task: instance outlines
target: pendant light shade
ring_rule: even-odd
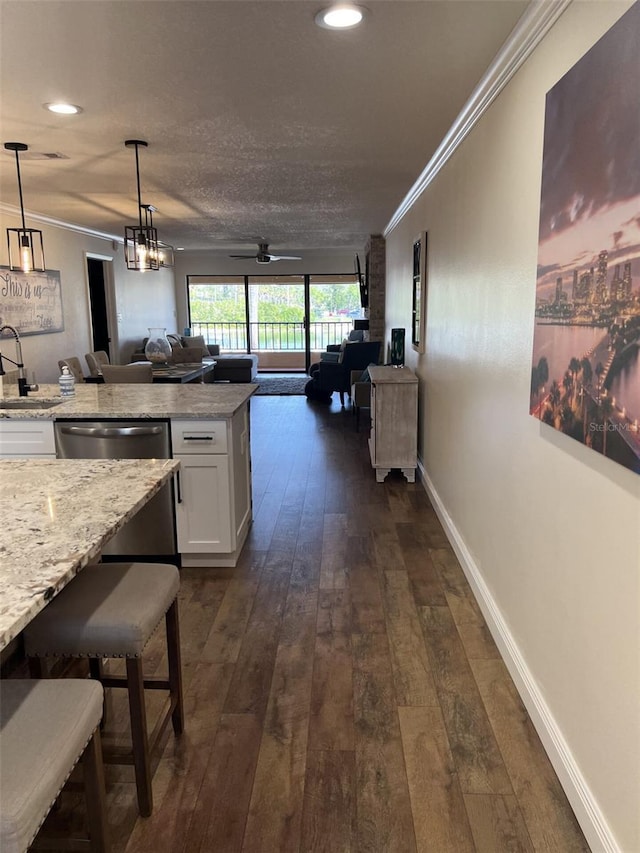
[[[28,151],[28,147],[25,143],[11,142],[4,143],[5,149],[15,152],[16,165],[21,215],[21,228],[7,228],[7,238],[9,262],[9,266],[12,271],[20,271],[27,273],[34,271],[45,272],[45,266],[42,231],[26,227],[19,160],[19,151]]]
[[[124,252],[127,268],[135,271],[159,270],[157,230],[153,227],[152,216],[153,208],[149,205],[142,205],[141,201],[138,147],[148,147],[148,142],[140,140],[127,140],[124,145],[135,149],[138,212],[139,216],[137,225],[125,226]]]

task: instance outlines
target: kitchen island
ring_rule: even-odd
[[[0,459],[0,511],[3,521],[0,536],[0,649],[4,648],[82,568],[99,557],[103,545],[157,493],[179,468],[178,462],[171,460],[88,460]]]
[[[60,455],[54,432],[62,425],[87,421],[161,421],[170,425],[172,458],[181,460],[181,473],[175,492],[175,509],[177,528],[177,549],[183,566],[235,566],[251,523],[251,486],[249,400],[258,387],[254,384],[203,384],[194,385],[118,384],[98,385],[77,385],[74,398],[61,400],[57,386],[46,386],[21,402],[17,397],[0,399],[0,457],[31,457],[52,459]]]

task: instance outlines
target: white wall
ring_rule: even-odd
[[[314,274],[348,274],[354,272],[355,251],[345,250],[327,250],[321,252],[299,251],[282,253],[300,255],[302,261],[280,261],[261,266],[252,260],[233,260],[228,257],[229,252],[186,252],[176,253],[175,277],[178,312],[178,327],[180,331],[188,324],[188,315],[186,281],[188,275],[293,275]],[[360,249],[359,253],[362,266],[364,270],[364,249]],[[247,253],[253,252],[253,247],[247,246]],[[234,251],[233,254],[244,254],[244,251]]]
[[[84,371],[88,372],[83,355],[93,349],[91,333],[86,260],[87,253],[113,259],[115,309],[119,316],[117,324],[120,360],[128,361],[130,353],[148,333],[148,326],[161,326],[171,330],[176,326],[175,292],[173,270],[163,270],[141,273],[126,270],[121,243],[114,251],[111,240],[86,235],[66,228],[39,224],[27,215],[27,225],[42,230],[47,269],[60,270],[64,326],[64,331],[50,334],[24,336],[22,340],[23,357],[29,376],[32,371],[38,383],[56,382],[59,374],[57,359],[76,355],[80,358]],[[0,212],[0,265],[8,265],[5,229],[19,225],[19,217]],[[11,343],[7,342],[7,354],[12,358]]]
[[[573,3],[399,225],[388,234],[386,327],[409,326],[411,307],[411,244],[422,229],[429,234],[429,281],[426,354],[418,358],[408,345],[407,361],[420,376],[420,451],[428,483],[495,631],[500,643],[593,848],[639,853],[640,841],[640,477],[532,418],[528,413],[532,345],[545,94],[631,4],[627,3]]]

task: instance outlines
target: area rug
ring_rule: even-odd
[[[274,395],[278,396],[287,395],[303,395],[305,386],[309,378],[306,374],[293,374],[273,375],[263,376],[259,374],[254,381],[260,385],[255,395]]]

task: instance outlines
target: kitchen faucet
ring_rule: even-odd
[[[13,326],[7,324],[0,327],[0,336],[6,331],[11,332],[15,338],[17,362],[4,355],[0,354],[0,376],[6,374],[2,363],[3,359],[18,367],[18,388],[20,397],[26,397],[29,391],[37,391],[39,387],[37,384],[28,384],[26,379],[23,360],[20,338],[18,332]]]

